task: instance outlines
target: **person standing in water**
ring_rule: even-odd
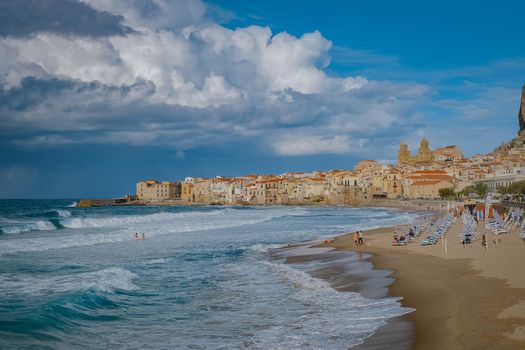
[[[139,239],[138,234],[136,231],[133,238],[134,240],[138,240]]]
[[[142,241],[146,240],[145,239],[145,234],[146,233],[142,232]]]

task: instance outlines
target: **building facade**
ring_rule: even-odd
[[[144,180],[136,183],[136,194],[139,200],[152,201],[161,201],[171,199],[179,199],[181,194],[181,187],[179,182],[163,181],[162,182],[154,180]]]

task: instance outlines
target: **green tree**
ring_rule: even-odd
[[[525,180],[523,181],[518,181],[513,183],[508,186],[508,193],[513,194],[517,194],[515,195],[521,194],[525,194]]]
[[[468,186],[464,188],[461,192],[462,195],[467,196],[471,193],[476,193],[476,191],[474,187],[475,186]]]
[[[474,188],[476,192],[481,197],[485,197],[488,191],[487,185],[479,182],[474,185]]]
[[[508,186],[501,186],[496,189],[497,192],[503,195],[509,194],[510,193],[509,188]]]
[[[442,198],[447,198],[452,197],[456,194],[455,193],[454,189],[449,187],[450,188],[443,188],[438,190],[439,196]]]

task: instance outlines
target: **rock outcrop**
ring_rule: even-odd
[[[525,85],[524,83],[521,89],[521,99],[520,110],[518,114],[518,119],[520,123],[520,130],[518,134],[521,135],[524,133],[525,129]]]
[[[506,156],[512,149],[524,147],[525,145],[525,84],[523,84],[522,89],[520,106],[518,116],[519,127],[518,136],[508,142],[502,144],[492,151],[489,155],[500,157]]]

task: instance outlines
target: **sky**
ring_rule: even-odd
[[[204,177],[352,168],[361,159],[376,159],[388,164],[394,162],[400,141],[407,142],[414,152],[422,136],[428,139],[432,148],[458,144],[467,156],[488,151],[517,135],[520,91],[525,79],[525,53],[523,21],[525,2],[519,0],[481,1],[346,1],[142,0],[0,0],[0,198],[102,198],[134,193],[135,182],[146,179],[178,181],[187,176]]]

